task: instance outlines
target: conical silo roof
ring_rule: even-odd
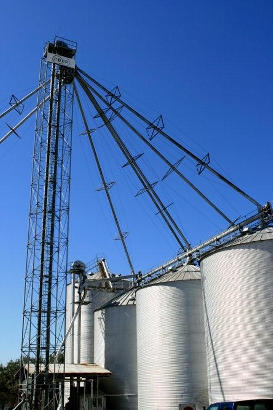
[[[125,292],[123,292],[109,301],[103,305],[98,309],[96,310],[112,307],[119,306],[132,305],[136,305],[135,294],[136,289],[134,288],[132,288]]]
[[[155,278],[150,280],[145,286],[154,285],[159,283],[172,282],[179,281],[192,280],[196,280],[200,279],[200,269],[199,267],[192,264],[189,264],[174,268],[170,268],[168,272],[161,275]]]

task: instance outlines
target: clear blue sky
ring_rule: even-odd
[[[38,81],[39,62],[44,44],[57,34],[78,42],[77,64],[109,87],[119,85],[124,98],[153,120],[161,112],[166,120],[166,130],[183,142],[200,156],[210,152],[213,165],[255,198],[262,203],[273,199],[272,187],[273,73],[272,36],[273,4],[271,0],[207,0],[135,0],[79,0],[75,2],[49,0],[45,2],[15,0],[2,4],[0,21],[1,41],[0,110],[5,109],[12,93],[20,97],[35,87]],[[20,345],[26,241],[34,123],[31,121],[20,130],[22,140],[12,137],[0,147],[1,233],[0,302],[0,362],[19,357]],[[101,185],[85,138],[78,135],[84,130],[77,109],[75,113],[72,183],[70,246],[69,259],[79,258],[87,262],[101,255],[106,256],[113,272],[129,273],[119,242],[112,240],[117,235],[103,193],[95,193],[95,189]],[[121,170],[122,159],[103,130],[94,138],[108,179],[117,181],[112,193],[124,230],[130,232],[127,243],[136,269],[146,270],[176,255],[177,246],[161,222],[145,195],[138,198],[132,197],[140,187],[129,169]],[[171,211],[194,245],[226,227],[225,222],[216,216],[173,174],[156,189],[166,203],[174,201]],[[233,194],[206,173],[197,178],[192,162],[186,161],[180,169],[234,218],[254,210],[253,206]],[[139,163],[152,181],[162,176],[167,170],[121,127],[120,131],[134,153],[146,151]],[[157,137],[156,143],[174,163],[182,155]],[[5,118],[0,124],[1,136],[6,132]],[[18,118],[13,116],[10,121],[13,125]]]

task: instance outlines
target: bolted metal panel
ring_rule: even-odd
[[[200,276],[196,279],[196,272],[199,268],[185,266],[179,269],[179,279],[164,282],[163,275],[160,282],[152,281],[146,286],[136,292],[137,305],[137,358],[138,380],[138,410],[169,410],[178,409],[180,404],[192,403],[196,404],[196,409],[201,409],[208,404],[207,393],[207,380],[205,350],[205,342],[203,316],[203,305]],[[187,279],[187,275],[183,274],[188,271],[195,271],[194,277]]]
[[[273,271],[273,228],[268,228],[242,237],[204,258],[201,263],[201,268],[203,281],[207,351],[209,396],[210,402],[223,401],[229,401],[273,397]]]
[[[136,307],[134,302],[133,304],[134,291],[130,291],[113,300],[105,307],[94,312],[94,359],[96,363],[110,370],[112,374],[109,379],[104,379],[101,383],[101,388],[106,392],[107,402],[107,409],[116,410],[137,410],[137,360],[136,356],[137,352],[136,345]]]

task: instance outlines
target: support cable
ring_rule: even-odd
[[[126,108],[149,126],[154,128],[161,135],[172,143],[177,147],[188,155],[199,164],[207,169],[216,176],[252,203],[260,210],[262,205],[259,203],[245,192],[234,184],[229,180],[192,152],[180,143],[166,133],[161,129],[157,127],[151,122],[122,100],[119,97],[115,96],[116,100]],[[111,92],[97,81],[82,70],[78,66],[77,68],[78,72],[82,73],[83,75],[95,84],[105,92],[111,96],[112,94]]]
[[[114,220],[125,252],[128,263],[132,273],[135,274],[132,262],[127,248],[124,236],[122,232],[118,218],[115,210],[113,204],[110,193],[109,194],[109,189],[105,180],[103,172],[100,163],[90,131],[88,125],[82,106],[77,89],[75,83],[73,83],[74,88],[76,97],[80,110],[81,114],[86,130],[91,147],[96,163],[100,176],[105,192],[109,203]]]
[[[167,210],[165,206],[162,202],[159,197],[156,193],[153,188],[153,184],[149,183],[146,177],[140,168],[133,159],[133,157],[122,140],[117,132],[109,121],[105,114],[90,91],[86,82],[80,77],[84,84],[83,86],[86,92],[88,97],[91,101],[95,108],[101,115],[100,115],[108,129],[111,134],[133,169],[143,186],[145,191],[147,192],[165,221],[168,225],[172,232],[175,233],[169,223],[169,220],[173,226],[184,241],[188,250],[192,247],[174,220]],[[181,242],[179,238],[175,235],[176,239],[177,239],[180,246],[185,250],[185,246]],[[78,77],[76,78],[80,81]],[[165,216],[163,212],[165,212]],[[168,218],[167,220],[166,215]]]
[[[162,202],[147,179],[137,164],[133,161],[133,157],[123,142],[115,129],[109,121],[107,117],[91,92],[88,87],[88,84],[80,77],[82,76],[76,74],[76,77],[79,82],[84,90],[87,96],[97,111],[100,115],[104,123],[112,136],[124,155],[140,181],[155,205],[161,215],[183,250],[191,248],[190,244],[167,210]],[[174,231],[173,226],[185,242],[186,246],[182,243],[176,232]]]
[[[10,107],[2,113],[0,115],[0,119],[6,115],[14,109],[15,109],[25,101],[29,98],[35,94],[42,88],[49,84],[50,80],[49,80],[42,84],[34,90],[32,91],[21,99],[16,101],[17,102],[11,105],[13,106]]]
[[[104,99],[90,84],[89,87],[94,94],[113,111],[114,114],[145,143],[154,152],[181,178],[199,195],[217,212],[231,225],[234,223],[211,201],[189,180],[173,165],[169,162],[167,158],[148,141],[144,136],[125,119],[115,108],[108,103],[106,99]]]
[[[13,127],[9,127],[10,129],[10,131],[3,136],[0,140],[0,144],[4,142],[11,134],[15,133],[15,130],[18,128],[25,122],[44,104],[50,99],[50,95],[49,95],[42,101],[32,110],[18,123]]]

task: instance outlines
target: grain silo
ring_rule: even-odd
[[[138,410],[176,410],[183,407],[187,404],[198,410],[207,405],[207,376],[206,367],[202,293],[199,268],[190,264],[178,268],[150,282],[136,292],[137,310],[137,358],[138,380]]]
[[[201,264],[204,292],[205,319],[208,363],[208,385],[210,402],[265,398],[273,398],[273,254],[273,228],[267,228],[240,237],[211,252],[204,257]]]
[[[65,359],[66,363],[74,364],[80,363],[80,348],[79,350],[80,342],[80,308],[79,313],[76,317],[71,327],[71,323],[73,318],[77,310],[79,305],[79,301],[78,282],[75,281],[75,278],[72,278],[72,282],[67,285],[66,290],[66,333],[70,326],[70,330],[68,333],[66,338],[65,349]]]
[[[72,267],[71,271],[73,274],[71,283],[67,285],[66,302],[66,333],[74,315],[78,308],[78,313],[74,322],[67,336],[65,349],[66,363],[84,364],[85,363],[94,363],[94,311],[118,294],[119,294],[129,287],[130,281],[121,280],[112,284],[110,280],[111,277],[107,269],[106,263],[104,259],[98,262],[98,272],[94,274],[85,274],[85,265],[79,261],[74,262],[76,268]],[[79,307],[80,294],[83,295],[83,291],[79,292],[79,287],[85,287],[85,297]]]
[[[73,303],[72,289],[72,285],[70,283],[66,288],[66,323],[70,323],[73,317],[73,313],[72,309]],[[73,363],[73,352],[72,354],[73,347],[71,331],[70,333],[67,337],[65,347],[65,357],[66,363]]]
[[[94,359],[97,364],[110,370],[112,374],[110,378],[102,381],[101,386],[105,394],[107,401],[107,409],[114,410],[137,410],[137,361],[136,356],[137,352],[136,345],[136,319],[135,290],[131,290],[114,299],[98,310],[94,314]]]
[[[92,289],[88,289],[85,299],[81,307],[80,332],[80,363],[94,363],[94,310],[106,303],[108,300],[112,299],[115,293],[113,289],[105,288],[99,289],[95,287]]]

